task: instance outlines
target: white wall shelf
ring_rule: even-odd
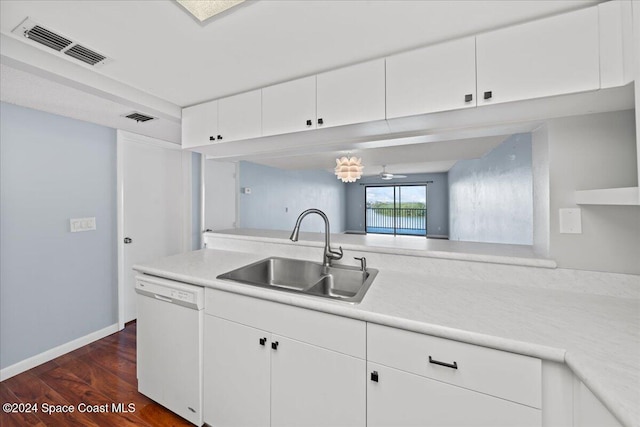
[[[576,191],[575,196],[576,204],[581,205],[629,205],[640,206],[640,187],[626,187],[624,188],[615,188],[591,190]]]

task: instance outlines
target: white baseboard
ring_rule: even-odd
[[[26,359],[0,370],[0,381],[3,381],[16,375],[70,352],[114,333],[119,330],[117,323],[107,327],[51,349]]]

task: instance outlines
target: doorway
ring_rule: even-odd
[[[191,249],[191,206],[190,202],[191,186],[191,152],[183,151],[179,145],[119,130],[117,143],[118,169],[118,314],[119,329],[123,328],[125,323],[137,318],[135,298],[135,271],[131,269],[133,265],[185,251]]]
[[[427,184],[413,184],[411,185],[378,185],[365,187],[365,233],[383,234],[427,236]]]

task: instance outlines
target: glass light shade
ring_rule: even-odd
[[[354,157],[343,157],[336,159],[335,175],[344,182],[354,182],[362,176],[363,167],[361,164],[361,159]]]

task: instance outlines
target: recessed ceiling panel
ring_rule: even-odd
[[[201,23],[215,16],[227,11],[235,6],[238,6],[246,0],[175,0]]]

